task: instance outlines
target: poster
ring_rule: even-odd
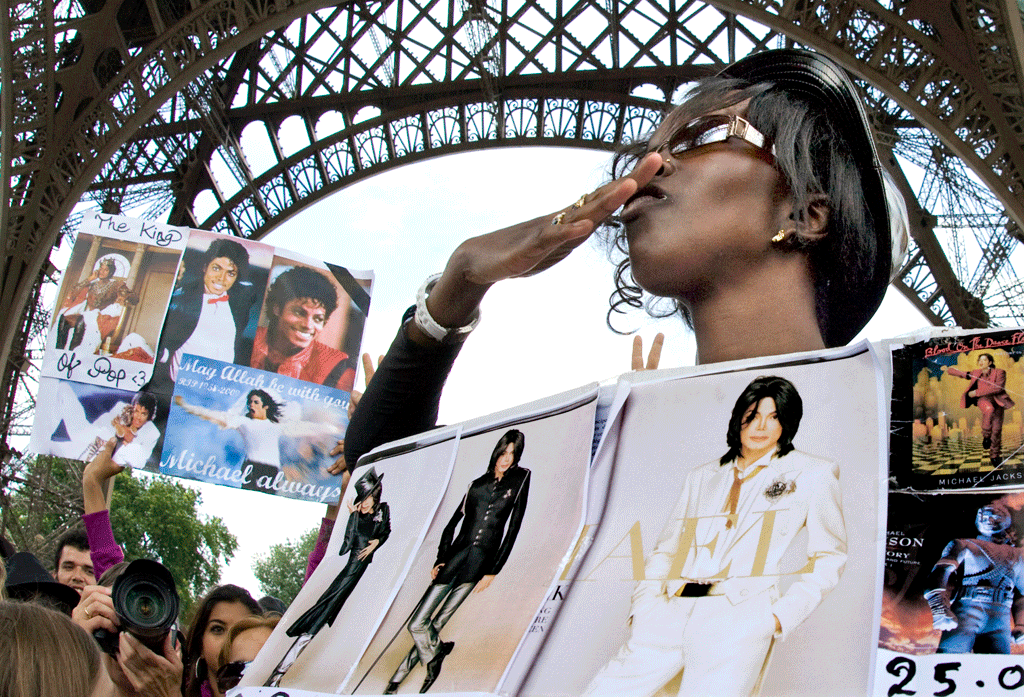
[[[337,457],[330,455],[348,424],[349,393],[250,368],[187,354],[180,363],[160,461],[160,473],[293,498],[323,502],[338,501],[340,481],[326,471]]]
[[[893,348],[891,468],[883,604],[878,643],[876,694],[899,695],[922,691],[942,695],[979,695],[1018,689],[1024,685],[1024,539],[1024,468],[1021,461],[1021,404],[1024,372],[1020,363],[1024,334],[1019,330],[968,332],[959,329]]]
[[[68,384],[40,388],[32,440],[34,451],[88,460],[97,453],[96,438],[105,437],[116,451],[133,440],[144,425],[147,456],[139,460],[140,443],[129,450],[131,466],[319,502],[338,487],[326,479],[327,454],[343,435],[363,329],[369,309],[374,275],[311,259],[269,245],[225,235],[114,216],[88,216],[74,247],[58,296],[43,362],[44,377]],[[246,379],[272,387],[259,398],[267,403],[280,399],[286,425],[256,429],[235,427],[235,418],[250,421]],[[84,399],[89,404],[146,404],[147,419],[124,412],[124,425],[105,415],[103,429]],[[225,414],[223,427],[181,409],[181,402]],[[198,450],[186,434],[187,427],[209,435]],[[94,434],[88,448],[81,441],[82,423]],[[245,457],[249,450],[259,451],[258,460]]]
[[[189,229],[94,213],[84,218],[60,286],[47,337],[42,370],[43,376],[83,382],[126,390],[138,390],[148,382],[152,373],[155,350],[185,243],[189,236]]]
[[[874,354],[863,345],[822,359],[781,366],[764,365],[633,386],[618,421],[608,495],[591,538],[580,553],[541,654],[521,692],[545,696],[670,694],[863,695],[871,690],[875,621],[879,613],[880,529],[884,507],[884,402]],[[744,418],[750,424],[779,422],[783,427],[759,433],[747,452],[770,446],[763,459],[752,462],[736,485],[730,453],[742,440]],[[787,441],[794,448],[779,458],[776,446]]]

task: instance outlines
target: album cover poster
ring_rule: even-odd
[[[947,694],[984,694],[1024,686],[1024,673],[1020,667],[1024,646],[1024,617],[1021,613],[1021,592],[1024,587],[1024,550],[1021,542],[1024,531],[1024,490],[998,491],[980,490],[953,492],[890,492],[882,616],[880,626],[876,694],[942,693]]]
[[[1024,398],[1024,364],[1020,361],[1024,348],[1024,331],[1014,330],[950,333],[893,349],[891,468],[894,487],[900,489],[935,490],[1024,486],[1024,468],[1021,447],[1024,425],[1019,404]]]
[[[398,694],[419,693],[425,686],[433,693],[503,693],[503,679],[535,621],[543,602],[555,590],[569,554],[579,536],[585,510],[586,488],[595,416],[596,394],[586,401],[549,413],[463,431],[449,485],[402,586],[342,691],[346,694],[381,694],[391,683]],[[443,668],[431,685],[421,658],[427,651],[430,661],[443,651]]]
[[[160,459],[160,473],[297,499],[331,503],[340,497],[340,479],[326,471],[336,458],[330,454],[343,436],[347,424],[350,393],[272,373],[185,353],[179,367]]]
[[[864,344],[784,365],[759,364],[730,371],[632,386],[623,408],[606,502],[591,544],[576,562],[560,608],[547,630],[547,641],[521,693],[548,696],[659,694],[863,695],[870,691],[879,607],[884,505],[885,401],[874,352]]]
[[[117,439],[112,454],[113,462],[125,467],[143,467],[152,456],[166,426],[167,403],[147,392],[137,392],[73,381],[42,377],[38,383],[37,406],[29,448],[32,452],[89,462],[113,439]]]
[[[259,686],[269,682],[282,689],[298,688],[333,694],[339,688],[371,636],[405,575],[446,488],[457,448],[459,431],[457,427],[430,432],[412,447],[395,450],[353,471],[324,558],[296,597],[254,663],[248,668],[241,684]]]
[[[157,344],[184,246],[189,235],[189,229],[110,215],[88,214],[83,220],[62,279],[47,336],[42,372],[46,376],[135,391],[150,379]]]

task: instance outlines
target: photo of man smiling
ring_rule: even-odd
[[[342,311],[341,322],[331,322],[341,298],[346,305],[349,297],[324,273],[306,266],[291,265],[274,267],[263,308],[267,324],[258,328],[255,335],[251,357],[251,367],[351,392],[355,374],[355,362],[347,353],[330,345],[344,339],[347,321]]]

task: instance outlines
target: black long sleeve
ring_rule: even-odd
[[[414,314],[414,308],[408,308],[396,337],[377,370],[353,415],[345,436],[345,456],[348,469],[353,470],[360,456],[381,444],[428,430],[436,425],[441,392],[462,344],[440,344],[428,347],[421,346],[408,339],[407,324]]]

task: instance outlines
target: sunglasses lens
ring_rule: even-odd
[[[241,679],[243,673],[249,662],[236,661],[222,666],[217,672],[216,680],[218,688],[222,693],[238,685]]]
[[[722,115],[714,115],[696,118],[688,122],[675,133],[670,141],[670,151],[674,156],[714,142],[719,142],[725,138],[717,137],[723,132],[718,129],[729,126],[729,117]]]

